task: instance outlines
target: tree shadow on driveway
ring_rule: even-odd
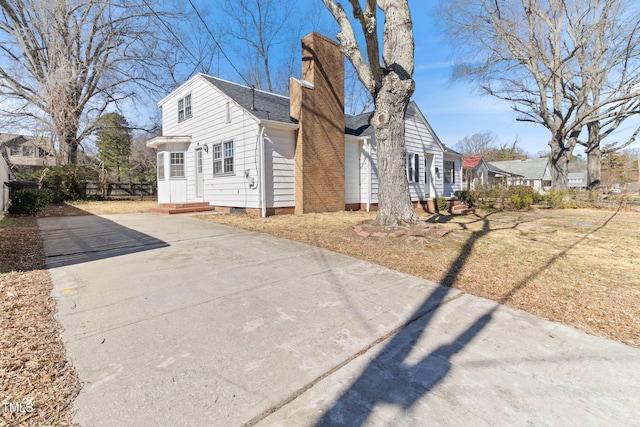
[[[406,412],[449,374],[453,357],[467,347],[492,320],[494,314],[501,304],[508,302],[518,291],[527,286],[529,282],[562,257],[571,249],[583,241],[590,235],[605,227],[618,212],[614,212],[602,225],[590,231],[549,260],[543,267],[514,285],[510,291],[487,312],[477,318],[473,323],[447,344],[442,345],[431,352],[416,363],[407,361],[415,345],[426,332],[430,323],[440,306],[446,303],[456,275],[464,265],[478,240],[492,232],[501,229],[491,228],[489,218],[490,214],[476,219],[484,224],[480,231],[474,231],[466,242],[459,256],[451,265],[442,284],[424,301],[407,322],[393,332],[381,351],[369,362],[363,371],[353,383],[320,418],[315,426],[360,426],[365,423],[378,404],[389,404],[397,406]],[[508,228],[516,228],[524,222],[520,222]]]
[[[167,242],[121,225],[106,218],[94,215],[39,218],[38,223],[46,257],[46,264],[48,269],[87,262],[166,247],[170,245]]]

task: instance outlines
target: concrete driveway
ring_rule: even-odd
[[[300,426],[323,425],[367,426],[390,425],[637,425],[640,421],[640,350],[594,336],[424,280],[318,248],[209,223],[185,216],[130,215],[45,218],[39,220],[52,278],[67,351],[85,385],[75,402],[75,421],[84,426],[213,426],[264,425]]]

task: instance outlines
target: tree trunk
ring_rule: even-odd
[[[64,149],[66,150],[67,158],[67,164],[77,164],[77,152],[79,144],[77,140],[73,134],[67,134],[63,140],[65,145]]]
[[[413,90],[413,80],[402,80],[393,72],[384,77],[382,87],[375,99],[376,110],[372,119],[377,146],[379,187],[378,192],[379,205],[375,224],[390,226],[395,225],[412,223],[418,220],[412,205],[406,173],[405,133],[404,118],[408,103]]]
[[[587,150],[587,190],[596,190],[600,187],[601,181],[601,169],[602,151],[599,145],[597,145]]]
[[[571,142],[565,145],[561,136],[555,136],[549,143],[551,150],[551,165],[552,185],[552,189],[555,190],[563,191],[568,189],[568,166],[575,142]]]

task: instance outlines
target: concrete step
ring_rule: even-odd
[[[208,211],[212,211],[216,209],[207,202],[192,202],[188,203],[161,203],[157,207],[150,210],[151,213],[160,214],[170,215],[174,214],[191,213],[204,212]]]

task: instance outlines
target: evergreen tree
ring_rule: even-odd
[[[120,182],[122,173],[128,173],[130,168],[129,159],[131,151],[131,132],[128,124],[125,118],[120,113],[112,112],[104,115],[100,120],[96,134],[98,138],[97,144],[98,150],[98,157],[104,164],[107,169],[116,173],[117,181]]]

